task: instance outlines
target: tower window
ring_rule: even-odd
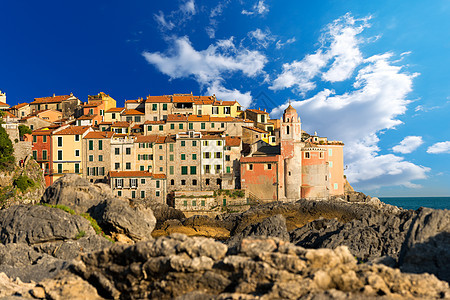
[[[310,158],[310,152],[305,152],[305,158],[308,159]]]
[[[290,134],[290,126],[287,126],[286,130],[286,134]]]

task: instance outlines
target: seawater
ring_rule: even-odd
[[[415,210],[421,207],[427,207],[437,209],[450,209],[450,197],[378,197],[382,202],[404,208],[405,209],[411,209]]]

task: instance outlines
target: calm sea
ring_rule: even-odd
[[[413,209],[415,210],[422,206],[423,207],[427,207],[437,209],[450,209],[450,197],[378,197],[382,202],[404,208],[405,209]]]

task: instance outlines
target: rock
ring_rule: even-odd
[[[4,273],[0,272],[0,296],[1,298],[9,296],[18,295],[23,296],[27,295],[29,290],[34,287],[34,283],[23,283],[20,279],[12,280]]]
[[[155,202],[147,202],[149,203],[144,203],[144,205],[152,210],[157,222],[155,228],[159,230],[164,223],[164,222],[168,220],[181,220],[185,219],[185,216],[183,212],[174,208],[171,207],[166,204],[159,203]]]
[[[285,241],[289,241],[289,234],[286,227],[286,220],[283,215],[275,215],[265,219],[259,223],[250,225],[246,227],[243,231],[236,235],[235,235],[228,240],[227,243],[230,247],[233,247],[240,243],[241,240],[247,237],[277,237]]]
[[[156,224],[156,220],[151,209],[147,208],[137,207],[131,208],[126,200],[115,199],[107,199],[89,210],[90,215],[95,219],[103,230],[109,233],[115,233],[124,234],[134,241],[146,240],[147,239],[152,239],[151,234]]]
[[[450,282],[450,211],[446,210],[438,210],[427,208],[421,208],[417,210],[417,215],[409,228],[399,260],[399,265],[404,272],[419,273],[429,272],[435,275],[442,280]]]
[[[144,298],[157,299],[346,299],[370,299],[383,295],[390,299],[429,299],[450,297],[450,290],[448,284],[429,274],[406,274],[386,266],[373,264],[358,264],[346,246],[341,246],[335,249],[305,249],[277,238],[246,238],[241,241],[232,255],[222,243],[202,237],[192,238],[179,234],[163,237],[151,241],[139,242],[131,246],[119,245],[98,252],[83,255],[80,262],[74,263],[68,270],[74,275],[93,285],[102,297],[116,299],[123,298],[140,299]]]
[[[92,184],[86,179],[74,174],[67,174],[57,180],[50,186],[46,189],[44,194],[42,197],[41,202],[55,205],[59,204],[69,207],[78,213],[87,212],[91,207],[99,204],[103,200],[113,198],[112,192],[109,186],[102,183]]]

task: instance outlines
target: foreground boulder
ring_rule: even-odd
[[[179,297],[183,299],[253,299],[260,296],[266,299],[325,299],[368,298],[383,295],[389,298],[401,299],[424,298],[450,298],[450,290],[448,284],[431,275],[406,274],[383,265],[358,264],[347,248],[308,250],[276,238],[264,239],[243,239],[233,253],[223,244],[208,238],[196,237],[192,238],[179,234],[175,234],[169,237],[163,237],[150,241],[137,243],[131,246],[117,245],[99,252],[82,255],[81,261],[72,265],[68,270],[93,285],[101,297],[113,299],[125,298],[130,299],[171,299]]]
[[[42,197],[41,202],[53,205],[63,205],[69,207],[78,213],[87,212],[91,207],[99,204],[103,200],[113,198],[111,190],[107,185],[102,183],[94,184],[91,183],[86,179],[74,174],[67,174],[57,180],[50,186],[46,189],[44,194]]]

